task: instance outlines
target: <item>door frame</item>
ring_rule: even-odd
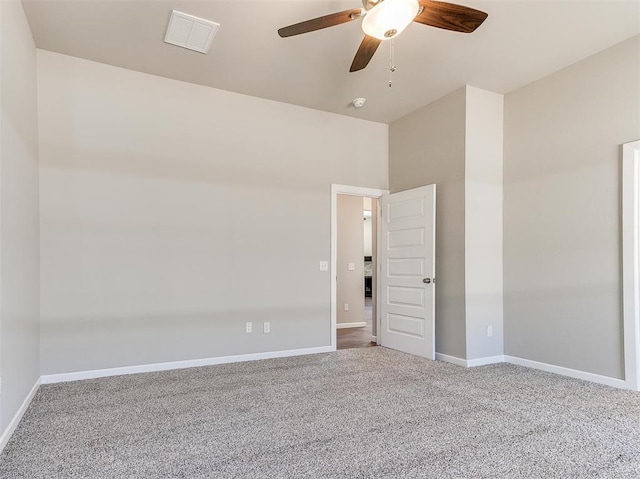
[[[331,184],[331,261],[330,265],[331,285],[331,341],[330,345],[333,351],[337,349],[337,211],[338,195],[345,195],[363,197],[370,197],[376,199],[379,206],[379,201],[382,196],[389,194],[389,190],[383,189],[361,187],[335,184]],[[376,316],[377,331],[380,331],[379,326],[378,301],[381,282],[377,281],[375,300],[376,300]],[[378,253],[380,242],[380,225],[376,228],[377,246],[376,257],[379,257]],[[378,271],[374,272],[377,276]]]
[[[625,381],[626,387],[633,390],[640,390],[640,248],[639,244],[640,238],[640,140],[622,145],[622,255],[623,311]]]

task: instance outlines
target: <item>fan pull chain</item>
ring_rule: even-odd
[[[390,43],[390,50],[389,69],[389,71],[390,69],[388,86],[392,88],[392,75],[395,71],[396,70],[395,61],[394,56],[395,58],[395,52],[394,54],[395,49],[394,38],[392,38],[389,43]]]

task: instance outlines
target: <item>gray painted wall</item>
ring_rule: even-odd
[[[330,273],[319,271],[319,260],[330,260],[330,183],[387,189],[388,126],[166,79],[39,50],[38,70],[40,141],[42,320],[41,348],[43,374],[330,345]],[[244,321],[254,321],[254,333],[244,333]],[[271,321],[271,334],[262,334],[261,322]]]
[[[337,323],[343,323],[364,322],[364,242],[363,213],[364,203],[362,197],[345,195],[338,195],[337,212]],[[356,270],[348,271],[348,263],[353,263]],[[346,302],[349,306],[349,311],[343,310]]]
[[[620,267],[620,144],[640,138],[640,36],[631,39],[505,96],[504,212],[505,354],[617,378],[623,378],[623,366]]]
[[[433,183],[437,184],[436,227],[436,352],[462,358],[466,358],[465,309],[465,105],[465,87],[411,114],[391,124],[389,128],[389,185],[392,193]]]
[[[465,185],[465,243],[466,345],[466,359],[476,359],[503,355],[503,170],[503,95],[467,86],[466,91]]]
[[[39,243],[38,198],[38,147],[36,81],[36,51],[20,0],[2,0],[0,4],[0,100],[2,120],[0,124],[0,373],[2,380],[2,395],[0,399],[0,434],[6,427],[39,377]]]

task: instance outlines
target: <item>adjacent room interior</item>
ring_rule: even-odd
[[[375,301],[377,297],[377,286],[375,274],[377,267],[376,256],[373,249],[377,247],[377,230],[378,198],[344,195],[340,194],[337,203],[337,259],[336,270],[337,292],[337,307],[336,311],[337,321],[337,349],[368,347],[375,345],[377,341],[376,334],[377,324],[372,320],[376,315]]]
[[[461,5],[425,0],[340,1],[104,0],[1,0],[0,13],[0,476],[7,479],[66,477],[612,477],[636,477],[640,467],[640,1],[467,1]],[[378,24],[392,4],[403,12],[403,24]]]

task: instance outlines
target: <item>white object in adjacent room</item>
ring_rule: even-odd
[[[174,10],[173,9],[165,38],[165,42],[171,44],[202,53],[207,53],[220,24]]]

